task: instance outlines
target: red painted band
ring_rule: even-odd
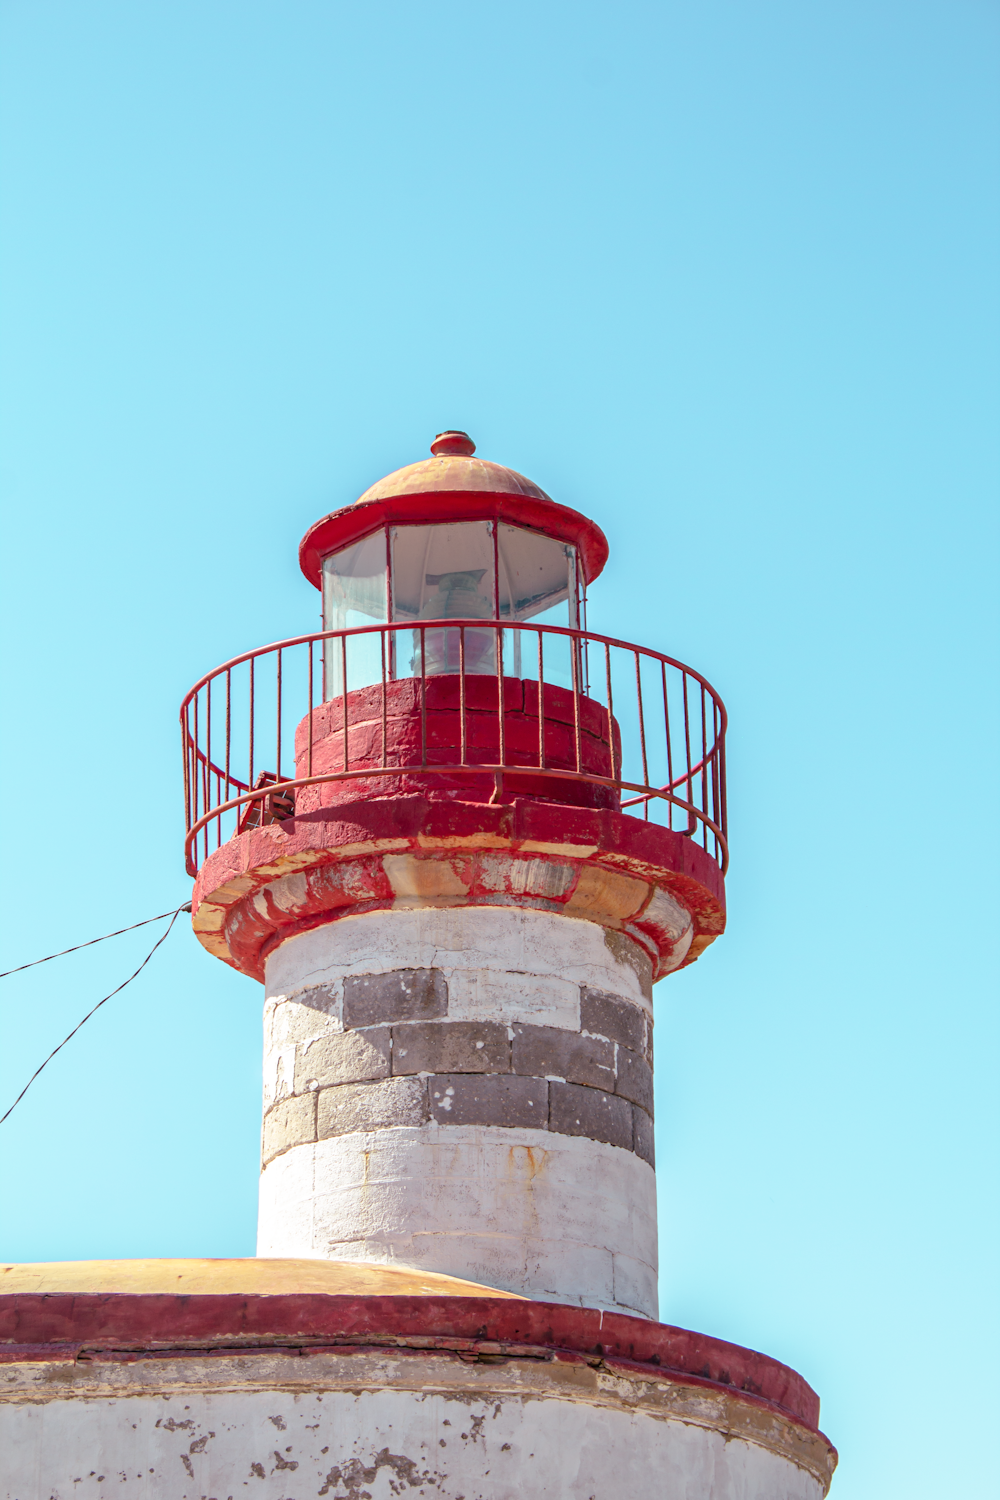
[[[322,557],[348,546],[387,524],[430,524],[455,521],[500,520],[570,543],[579,549],[587,583],[593,582],[603,569],[608,557],[608,542],[597,524],[573,509],[551,500],[493,491],[466,491],[454,490],[398,495],[361,502],[336,510],[314,524],[303,537],[299,551],[300,566],[308,581],[320,588]]]
[[[7,1363],[16,1357],[39,1360],[49,1348],[53,1359],[78,1357],[79,1351],[179,1349],[223,1343],[229,1346],[303,1340],[312,1344],[384,1344],[420,1340],[423,1347],[476,1351],[488,1341],[510,1355],[540,1350],[628,1364],[664,1378],[688,1377],[771,1405],[813,1431],[818,1431],[819,1398],[797,1372],[762,1354],[697,1333],[624,1315],[539,1302],[502,1299],[421,1296],[247,1295],[14,1294],[0,1297],[0,1352]]]

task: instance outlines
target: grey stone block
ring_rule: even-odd
[[[327,1036],[297,1048],[294,1081],[295,1093],[301,1093],[313,1086],[325,1086],[374,1080],[388,1077],[390,1072],[390,1030],[386,1027],[345,1032]]]
[[[655,1168],[654,1132],[652,1119],[644,1110],[637,1106],[633,1106],[633,1113],[634,1149],[636,1154]]]
[[[606,1038],[639,1053],[644,1053],[646,1045],[646,1020],[644,1011],[638,1006],[622,998],[581,985],[581,1031]]]
[[[264,1117],[262,1133],[262,1163],[265,1165],[286,1150],[296,1145],[314,1142],[316,1138],[316,1102],[313,1093],[285,1098],[277,1102]]]
[[[625,934],[605,927],[604,936],[606,945],[620,964],[627,964],[635,972],[645,997],[652,1000],[653,965],[651,959],[637,941]]]
[[[343,1020],[345,1029],[412,1020],[425,1020],[444,1016],[447,1012],[447,983],[442,971],[435,969],[406,969],[380,974],[348,976],[344,982]]]
[[[605,1089],[610,1093],[615,1090],[614,1044],[607,1040],[583,1036],[562,1028],[518,1024],[513,1027],[512,1066],[515,1074],[541,1077],[554,1076],[572,1082]]]
[[[420,1072],[437,1073],[508,1073],[510,1069],[510,1045],[506,1026],[493,1022],[454,1022],[444,1021],[395,1026],[392,1030],[392,1071],[394,1075],[406,1075]]]
[[[653,1077],[652,1070],[645,1058],[624,1047],[619,1047],[617,1054],[617,1083],[615,1092],[643,1109],[652,1117],[654,1112],[653,1099]]]
[[[593,1088],[566,1083],[550,1082],[549,1129],[558,1133],[581,1136],[631,1150],[633,1146],[633,1106],[626,1100]]]
[[[547,1128],[548,1108],[548,1085],[543,1079],[496,1075],[451,1074],[432,1077],[428,1081],[428,1101],[432,1119],[442,1124]]]
[[[317,1121],[317,1136],[319,1140],[354,1132],[405,1126],[410,1127],[425,1124],[427,1116],[424,1080],[406,1078],[367,1083],[341,1085],[320,1090],[318,1094]]]

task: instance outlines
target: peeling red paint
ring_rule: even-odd
[[[499,804],[440,800],[412,794],[356,801],[240,834],[207,858],[194,888],[194,926],[202,941],[221,958],[255,978],[263,978],[263,960],[280,940],[343,915],[390,908],[398,898],[383,861],[386,855],[410,854],[416,861],[449,861],[466,905],[511,905],[571,913],[582,873],[587,868],[644,882],[650,888],[634,909],[608,921],[647,948],[658,974],[668,971],[674,938],[655,910],[655,887],[665,892],[692,916],[694,940],[684,962],[691,962],[725,926],[723,878],[714,860],[684,835],[618,812],[563,806],[526,797]],[[531,860],[541,860],[566,873],[562,889],[532,895],[522,878]],[[287,876],[300,877],[293,892],[283,888],[281,906],[275,900],[273,883]]]

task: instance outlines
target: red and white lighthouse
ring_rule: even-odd
[[[654,983],[698,958],[724,927],[726,711],[703,676],[664,654],[587,631],[586,596],[608,557],[600,528],[509,469],[481,460],[464,432],[436,438],[430,458],[395,472],[309,529],[299,552],[304,575],[322,592],[323,630],[245,654],[202,678],[182,705],[189,869],[195,877],[193,927],[207,950],[265,986],[264,1116],[257,1261],[49,1268],[29,1295],[74,1296],[70,1335],[101,1344],[101,1360],[53,1386],[43,1352],[17,1365],[18,1442],[46,1446],[17,1500],[102,1491],[78,1472],[87,1422],[126,1496],[388,1496],[411,1488],[452,1498],[640,1493],[689,1500],[813,1500],[827,1491],[836,1455],[817,1429],[818,1399],[794,1372],[758,1354],[658,1323],[653,1085]]]

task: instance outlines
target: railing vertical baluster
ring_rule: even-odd
[[[701,776],[701,807],[706,819],[709,814],[708,807],[707,738],[706,705],[706,697],[705,686],[701,683],[701,721],[702,741],[700,758],[702,767]],[[708,827],[707,822],[703,822],[703,845],[707,853],[708,835]]]
[[[426,768],[427,762],[426,683],[426,626],[420,626],[421,700],[421,766]]]
[[[379,635],[381,646],[381,765],[384,770],[387,765],[387,697],[388,663],[391,658],[392,644],[387,639],[388,626],[383,626],[380,630]]]
[[[610,647],[606,641],[604,648],[605,660],[608,725],[608,729],[611,755],[612,779],[617,785],[621,780],[621,764],[619,758],[616,754],[615,745],[613,706],[613,691]]]
[[[668,777],[668,795],[672,797],[673,789],[673,769],[671,735],[669,711],[669,697],[665,662],[661,661],[661,670],[664,712]],[[667,800],[668,828],[672,829],[673,823],[673,801]]]
[[[686,670],[682,670],[682,683],[686,763],[685,767],[686,775],[686,799],[688,803],[693,805],[693,785],[691,773],[692,762],[691,757],[690,722],[688,687],[688,675]],[[687,832],[689,836],[696,832],[694,815],[689,808]]]
[[[194,809],[194,817],[192,821],[195,825],[200,820],[201,814],[201,790],[199,714],[199,699],[200,695],[197,690],[193,696],[192,702],[193,714],[193,732],[192,773]],[[193,844],[194,855],[197,859],[197,834]]]
[[[726,753],[725,726],[721,727],[719,739],[719,761],[720,797],[720,825],[724,838],[728,841],[727,789],[726,780]]]
[[[313,720],[314,698],[314,660],[316,645],[315,640],[311,640],[307,643],[308,661],[308,692],[307,715],[307,774],[310,778],[313,773],[313,745],[314,727]]]
[[[255,723],[255,655],[249,659],[249,757],[248,788],[252,789],[254,785]],[[254,809],[257,805],[253,800],[245,804],[245,814],[252,814]]]
[[[283,779],[282,774],[282,697],[283,681],[282,660],[283,652],[279,646],[276,659],[276,779],[279,783]]]
[[[203,751],[201,766],[201,781],[205,821],[203,827],[203,857],[207,859],[209,852],[209,816],[211,809],[210,775],[208,758]],[[208,719],[208,706],[206,701],[206,722]]]
[[[580,710],[580,681],[581,671],[579,653],[579,643],[577,637],[571,637],[573,698],[576,769],[578,775],[582,773],[582,756]]]
[[[348,718],[347,669],[346,634],[342,633],[340,637],[341,657],[342,720],[343,746],[343,769],[345,773],[349,768],[348,734],[349,730]]]
[[[539,769],[546,770],[545,740],[544,687],[543,638],[543,631],[538,627],[537,632],[538,654],[538,692],[537,701],[539,756]]]
[[[232,692],[231,669],[227,667],[226,674],[226,723],[225,736],[226,740],[225,761],[225,800],[229,800],[231,780],[231,746],[232,724]]]
[[[464,766],[467,762],[467,727],[465,633],[465,626],[459,626],[459,674],[460,678],[459,691],[460,725],[460,763]]]
[[[210,676],[206,685],[205,728],[206,738],[205,754],[206,774],[205,780],[206,794],[206,813],[210,811],[213,805],[211,798],[211,769],[212,762],[211,755],[212,733],[212,692],[213,680]],[[208,825],[206,823],[206,852],[207,854]]]
[[[643,786],[645,790],[649,790],[649,781],[646,740],[644,718],[644,710],[642,694],[640,658],[638,649],[634,651],[637,697],[639,720],[640,744],[643,774]],[[649,797],[644,800],[644,812],[645,820],[649,821]]]
[[[500,626],[496,626],[497,648],[496,656],[497,664],[498,712],[499,746],[499,763],[501,767],[506,765],[505,715],[504,710],[503,644],[503,631]]]
[[[191,765],[190,744],[189,705],[185,702],[181,717],[183,761],[184,793],[185,807],[185,835],[189,835],[192,826],[191,807]],[[190,866],[190,848],[187,844],[186,837],[186,864]]]
[[[712,817],[714,822],[721,827],[718,766],[718,748],[720,721],[718,704],[713,695],[712,710],[713,740],[711,762]],[[714,833],[714,852],[717,860],[719,852],[719,840],[718,835]]]

